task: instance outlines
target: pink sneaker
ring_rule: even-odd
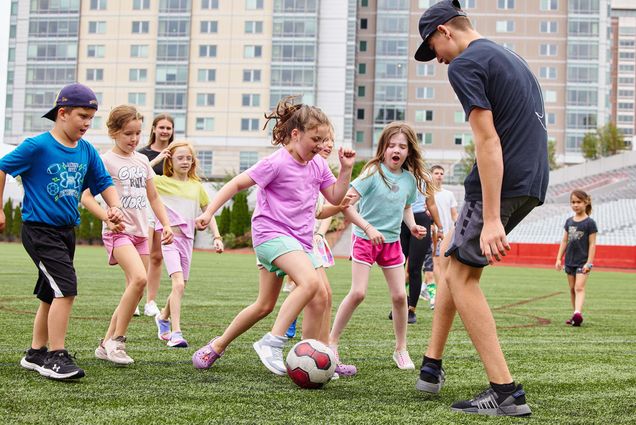
[[[329,345],[329,348],[333,351],[336,361],[337,365],[335,371],[339,376],[347,377],[355,375],[357,373],[357,369],[355,365],[351,365],[343,364],[340,360],[337,347],[333,345]]]
[[[407,350],[401,350],[393,352],[393,359],[397,365],[399,369],[406,370],[411,370],[416,369],[411,359]]]
[[[572,326],[577,326],[575,327],[581,326],[582,321],[583,323],[583,318],[582,314],[577,312],[573,315],[571,320],[572,324]]]
[[[212,347],[212,342],[219,338],[218,336],[213,338],[209,343],[195,352],[192,358],[193,366],[198,369],[209,369],[214,363],[217,360],[224,354],[224,351],[217,353]]]

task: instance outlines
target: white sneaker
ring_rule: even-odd
[[[138,317],[140,316],[140,311],[138,306],[137,306],[133,314],[133,316]]]
[[[393,354],[393,359],[397,365],[399,369],[406,370],[411,370],[416,369],[411,359],[407,350],[402,350],[400,351],[395,351]]]
[[[144,309],[144,315],[149,317],[153,317],[160,313],[160,311],[155,301],[154,300],[145,304]]]
[[[283,360],[283,351],[282,351],[286,337],[276,337],[269,333],[253,344],[253,346],[261,361],[269,371],[277,375],[282,376],[288,374]]]
[[[135,361],[128,356],[125,349],[126,336],[120,336],[114,339],[111,338],[104,342],[104,347],[107,354],[107,359],[112,362],[116,364],[123,365],[127,365],[131,364]]]
[[[289,282],[285,282],[285,283],[282,290],[283,292],[288,293],[292,292],[296,287],[296,285],[294,284],[290,284]]]
[[[102,338],[97,348],[95,350],[95,356],[97,359],[104,360],[109,360],[108,357],[106,350],[103,344],[104,340]]]

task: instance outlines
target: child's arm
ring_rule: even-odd
[[[163,204],[157,192],[156,187],[152,178],[151,178],[146,181],[146,192],[149,203],[155,215],[163,227],[161,239],[162,244],[166,245],[172,243],[174,237],[167,213]]]
[[[6,182],[6,174],[4,171],[0,170],[0,200],[3,200],[3,195]],[[4,212],[2,208],[0,208],[0,231],[4,231],[5,226],[6,224],[6,218]]]
[[[427,210],[430,212],[432,219],[434,223],[437,228],[437,239],[439,240],[443,239],[445,229],[443,229],[439,215],[439,212],[435,200],[434,196],[428,196],[426,199]]]
[[[106,211],[109,220],[115,224],[119,224],[123,219],[123,214],[119,197],[116,190],[114,186],[109,186],[101,192],[101,196],[109,207]]]
[[[346,208],[343,212],[345,217],[352,223],[359,227],[367,234],[373,245],[378,245],[384,243],[384,236],[378,231],[358,213],[355,208]],[[351,195],[351,205],[354,205],[360,198],[360,194],[352,186],[347,195]]]
[[[340,171],[336,182],[332,185],[325,188],[321,191],[327,201],[333,205],[339,205],[348,191],[353,166],[355,161],[355,151],[350,149],[344,149],[341,147],[338,151],[340,163]]]
[[[215,250],[217,253],[221,253],[224,251],[224,247],[222,237],[220,234],[216,220],[214,216],[212,216],[209,227],[212,231]],[[206,211],[207,205],[202,207],[202,211]],[[202,228],[198,230],[203,230]]]
[[[560,271],[562,268],[562,258],[567,245],[568,239],[568,233],[564,230],[564,234],[560,244],[556,260],[555,265],[556,270]]]
[[[166,158],[171,158],[170,147],[169,145],[168,147],[160,152],[154,159],[149,162],[151,167],[153,167],[158,164],[163,160]]]
[[[245,172],[244,172],[234,177],[219,190],[205,210],[206,211],[196,218],[196,227],[199,229],[203,229],[208,226],[215,212],[234,196],[238,192],[246,189],[256,184],[254,180]]]
[[[332,217],[338,213],[343,211],[353,204],[352,199],[352,193],[347,193],[339,205],[332,205],[326,202],[325,204],[318,214],[316,214],[316,219],[324,219]]]
[[[411,205],[407,205],[404,210],[403,215],[403,220],[406,225],[410,230],[413,235],[418,239],[421,239],[426,236],[427,231],[425,227],[416,224],[413,213]]]
[[[589,236],[589,242],[588,257],[586,263],[583,267],[583,273],[587,273],[586,274],[590,272],[592,268],[595,255],[596,247],[596,239],[597,233],[591,233]]]
[[[114,224],[113,222],[109,220],[108,215],[105,209],[100,205],[92,194],[91,195],[90,189],[86,189],[81,196],[81,203],[89,212],[102,221],[105,222],[109,230],[113,232],[121,232],[125,229],[123,223]]]

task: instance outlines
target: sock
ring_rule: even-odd
[[[514,382],[513,380],[513,382],[506,384],[496,384],[491,382],[490,384],[494,391],[499,394],[508,394],[512,393],[516,390],[516,386]]]
[[[423,364],[429,363],[438,366],[441,370],[442,364],[442,359],[435,359],[428,357],[425,355],[423,359]]]
[[[581,312],[577,310],[575,310],[573,314],[578,314],[576,313],[581,314]]]

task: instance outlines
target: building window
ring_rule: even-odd
[[[245,25],[244,30],[246,34],[261,34],[263,31],[263,22],[261,21],[245,21]]]
[[[104,34],[106,31],[106,22],[104,21],[89,21],[88,30],[89,34]]]
[[[215,104],[215,94],[213,93],[198,93],[197,96],[197,106],[214,106]]]
[[[496,32],[501,33],[505,33],[514,32],[515,28],[514,21],[506,20],[504,21],[497,21],[496,24]]]
[[[87,57],[94,58],[104,58],[105,54],[105,46],[103,45],[88,45],[87,48]]]
[[[102,125],[102,117],[98,116],[94,116],[91,121],[91,129],[101,129]]]
[[[201,0],[201,9],[217,9],[219,8],[219,4],[218,0]]]
[[[259,119],[249,118],[242,118],[241,121],[241,131],[258,131],[259,129]]]
[[[547,103],[554,103],[558,100],[557,99],[556,91],[552,90],[545,90],[543,94],[544,102]]]
[[[148,34],[149,32],[149,21],[133,21],[132,24],[132,33],[135,34]]]
[[[215,45],[200,45],[199,48],[199,57],[216,57],[217,55],[217,46]]]
[[[198,76],[197,81],[200,82],[212,82],[216,80],[216,69],[199,69],[197,74]]]
[[[514,9],[515,5],[515,0],[498,0],[497,3],[497,8],[500,9]]]
[[[557,71],[555,67],[547,66],[541,66],[539,74],[540,78],[553,80],[557,78]]]
[[[162,85],[184,85],[187,83],[188,75],[188,70],[187,65],[158,65],[156,69],[156,83]]]
[[[146,93],[134,92],[132,92],[128,94],[128,103],[133,105],[140,106],[145,106],[146,104]]]
[[[361,76],[362,75],[366,74],[366,64],[364,63],[359,63],[358,66],[358,72]]]
[[[245,0],[245,9],[248,10],[262,10],[263,8],[263,0]]]
[[[433,121],[433,110],[416,110],[415,113],[415,121],[418,122],[422,122]]]
[[[433,141],[432,137],[432,133],[416,133],[416,135],[417,139],[420,144],[431,145],[432,145]]]
[[[200,172],[203,177],[211,177],[213,173],[213,151],[205,150],[200,150],[197,154],[198,163],[200,168]]]
[[[558,0],[540,0],[540,10],[543,11],[548,11],[557,10],[558,8]]]
[[[356,131],[356,135],[355,138],[356,143],[363,143],[365,138],[364,131]]]
[[[104,71],[103,69],[99,68],[88,68],[86,71],[86,80],[89,81],[103,81]]]
[[[359,43],[359,51],[362,52],[366,52],[367,50],[367,41],[363,40],[362,39]]]
[[[463,9],[472,9],[476,8],[476,0],[465,0]]]
[[[457,123],[463,123],[467,121],[465,113],[461,111],[456,111],[454,114],[454,122]]]
[[[368,0],[360,0],[360,6],[363,7],[368,7]]]
[[[364,120],[365,118],[365,110],[362,108],[358,109],[356,115],[358,120]]]
[[[358,86],[357,91],[358,98],[359,97],[365,97],[366,86]]]
[[[549,125],[556,125],[556,114],[554,113],[547,113],[546,119],[546,123]]]
[[[435,93],[435,89],[431,87],[418,87],[416,90],[416,98],[419,99],[430,99],[434,98]]]
[[[90,0],[90,10],[106,10],[107,6],[107,0]]]
[[[467,145],[471,143],[472,143],[472,134],[470,133],[461,133],[459,134],[455,134],[454,139],[454,144],[457,145]]]
[[[435,66],[432,64],[422,63],[418,63],[416,66],[416,75],[420,77],[430,76],[434,76],[435,74]]]
[[[148,45],[131,45],[131,50],[130,57],[146,58],[148,57],[149,47]]]
[[[243,94],[242,97],[242,106],[249,107],[255,107],[260,106],[260,94]]]
[[[540,24],[540,32],[543,33],[556,33],[557,31],[557,22],[555,21],[541,21]]]
[[[133,10],[146,10],[150,8],[150,0],[133,0]]]
[[[196,120],[195,127],[196,125],[196,130],[203,131],[214,131],[214,118],[212,117],[197,117]]]
[[[244,47],[244,58],[258,58],[262,57],[262,46],[258,45],[247,45],[245,46]]]
[[[218,31],[218,21],[201,21],[200,26],[200,31],[202,34],[206,34],[217,33]]]
[[[244,69],[243,72],[243,82],[260,82],[261,80],[261,70],[255,69]]]
[[[147,69],[143,69],[133,68],[129,70],[129,81],[147,81]]]
[[[248,169],[258,161],[258,153],[249,151],[240,151],[239,169],[239,173],[245,171]]]
[[[360,20],[360,29],[367,29],[368,27],[368,19],[364,18],[363,18],[361,19]]]
[[[540,47],[540,55],[543,56],[556,56],[557,54],[557,46],[554,44],[541,44]]]

